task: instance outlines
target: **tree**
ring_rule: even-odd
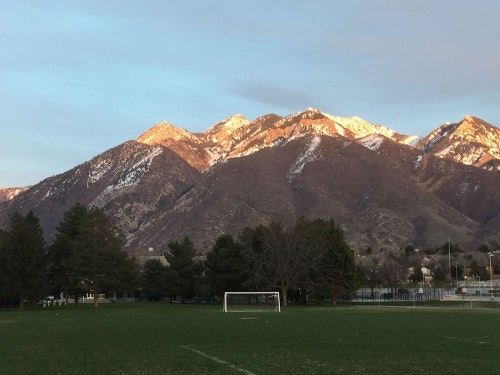
[[[457,244],[453,244],[449,242],[447,242],[443,245],[442,245],[440,249],[439,249],[442,254],[451,254],[458,253],[462,251],[459,245]]]
[[[423,281],[423,274],[422,269],[420,265],[413,267],[414,271],[413,273],[409,275],[409,278],[410,282],[418,284],[419,283]]]
[[[78,295],[81,291],[94,292],[94,307],[98,307],[98,300],[99,292],[106,290],[127,289],[133,286],[137,277],[137,266],[134,259],[128,257],[128,254],[121,249],[121,242],[118,230],[101,209],[94,207],[89,210],[77,203],[65,214],[63,222],[57,229],[58,233],[51,249],[52,271],[62,288],[73,291],[77,294],[74,301],[78,301]]]
[[[484,253],[489,253],[491,251],[489,247],[487,245],[483,244],[481,244],[478,249],[479,252]]]
[[[240,245],[236,243],[233,237],[228,234],[224,234],[218,237],[211,251],[207,253],[207,257],[205,263],[205,271],[210,290],[216,295],[222,296],[225,291],[239,291],[243,290],[244,286],[245,273],[243,267],[243,259],[241,253]]]
[[[191,242],[186,235],[181,242],[171,241],[168,243],[169,251],[165,255],[166,259],[169,264],[167,268],[167,277],[168,287],[172,295],[180,296],[181,302],[185,302],[185,297],[194,295],[196,292],[197,281],[201,278],[203,268],[202,264],[194,259],[197,252],[192,241]]]
[[[406,257],[409,257],[415,253],[415,248],[413,246],[409,245],[404,248],[404,253]]]
[[[242,247],[244,256],[244,264],[246,264],[250,282],[255,289],[266,288],[278,288],[281,292],[284,307],[288,304],[288,291],[294,288],[299,288],[302,283],[307,270],[307,256],[306,249],[300,247],[297,237],[293,231],[286,230],[281,223],[272,221],[266,226],[260,225],[254,230],[247,228],[243,231],[239,238],[240,243]]]
[[[490,277],[488,272],[484,267],[480,267],[477,262],[476,260],[472,260],[470,267],[471,271],[470,272],[470,276],[472,276],[476,278],[478,278],[478,280],[486,280]]]
[[[439,266],[437,267],[436,267],[433,274],[433,278],[436,283],[441,283],[445,281],[448,275],[447,271],[443,268],[444,267]]]
[[[39,220],[31,211],[26,216],[16,213],[11,217],[9,230],[2,235],[1,261],[2,267],[2,277],[6,293],[16,297],[19,303],[19,309],[21,312],[24,308],[24,301],[32,301],[37,300],[45,294],[46,278],[46,246]]]
[[[343,231],[331,220],[327,222],[320,219],[310,221],[304,218],[300,218],[291,230],[286,230],[281,223],[273,222],[266,226],[261,225],[254,229],[245,228],[239,238],[249,279],[254,288],[277,288],[281,291],[283,299],[283,306],[287,305],[289,291],[300,289],[315,289],[319,292],[331,295],[334,300],[339,296],[347,297],[353,294],[361,278],[360,270],[355,264],[352,251],[344,240]]]
[[[85,276],[73,261],[73,259],[82,246],[80,243],[82,236],[82,227],[88,215],[87,209],[82,205],[77,203],[69,210],[64,213],[63,220],[57,229],[56,238],[49,248],[49,271],[51,283],[51,288],[55,291],[61,291],[68,301],[70,294],[75,294],[75,304],[78,304],[79,296],[85,292],[82,282]]]
[[[0,229],[0,305],[12,305],[18,302],[14,299],[11,292],[8,287],[7,266],[8,268],[8,247],[9,233],[6,231]]]
[[[266,262],[264,256],[264,243],[263,234],[266,226],[260,225],[254,229],[245,227],[238,237],[238,243],[241,249],[243,260],[244,273],[248,275],[248,277],[245,281],[245,287],[251,290],[257,290],[268,287],[267,280],[267,272],[269,272],[266,266]]]
[[[288,303],[288,291],[292,288],[298,287],[298,283],[302,277],[303,263],[299,247],[296,244],[295,237],[285,229],[281,223],[275,222],[271,222],[264,232],[263,241],[264,257],[262,260],[265,267],[265,276],[270,287],[280,289],[282,294],[283,304],[286,307]]]
[[[142,287],[145,294],[148,300],[153,301],[158,301],[162,298],[167,296],[167,268],[163,265],[161,261],[157,259],[152,259],[147,261],[144,265],[144,271],[142,277]]]
[[[405,260],[392,253],[389,253],[381,259],[378,265],[377,272],[381,282],[394,287],[397,283],[399,279],[402,275],[407,273],[404,266],[403,268],[403,261]]]
[[[343,230],[331,219],[328,221],[316,221],[315,225],[319,226],[315,230],[321,229],[318,235],[318,242],[320,246],[317,250],[318,252],[315,258],[314,264],[310,271],[310,282],[313,289],[320,295],[329,295],[332,299],[332,303],[336,303],[337,299],[342,297],[346,298],[350,298],[361,283],[362,279],[362,273],[355,263],[353,252],[350,248],[345,240]]]

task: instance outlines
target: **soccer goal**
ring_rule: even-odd
[[[224,296],[223,307],[223,312],[280,312],[280,299],[279,292],[225,292]]]

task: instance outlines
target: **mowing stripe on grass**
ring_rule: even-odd
[[[222,364],[230,368],[248,375],[256,375],[256,374],[248,370],[239,367],[226,361],[214,356],[212,356],[206,353],[186,345],[181,345],[180,347],[187,350],[191,351],[195,353],[211,360],[217,363]]]

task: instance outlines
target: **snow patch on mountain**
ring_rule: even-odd
[[[414,163],[414,170],[417,170],[420,166],[423,159],[423,155],[419,155],[417,158],[417,159]]]
[[[396,134],[393,130],[383,126],[370,123],[363,119],[356,116],[350,117],[344,117],[336,116],[325,114],[325,116],[343,128],[347,129],[355,134],[357,138],[361,138],[368,135],[373,134],[380,134],[392,139]]]
[[[162,153],[163,149],[160,147],[154,147],[141,159],[133,165],[126,175],[122,178],[115,184],[115,188],[119,188],[132,185],[137,184],[140,180],[150,169],[151,164],[154,158]]]
[[[408,136],[400,141],[401,144],[409,145],[410,146],[415,147],[415,146],[421,138],[420,136],[414,135],[412,136]]]
[[[459,196],[463,195],[468,189],[469,185],[467,182],[462,182],[458,187],[458,191],[456,195]]]
[[[163,152],[163,147],[153,147],[144,155],[137,155],[141,158],[136,163],[129,168],[123,171],[123,176],[115,184],[107,186],[103,192],[97,196],[94,202],[97,206],[101,206],[112,197],[119,195],[118,191],[126,187],[136,185],[140,182],[143,176],[149,171],[154,158]]]
[[[453,145],[449,145],[449,146],[438,152],[435,155],[439,157],[442,157],[450,153],[451,149],[452,151],[454,147]]]
[[[93,184],[100,180],[112,167],[112,161],[109,159],[103,159],[101,160],[97,160],[97,162],[92,164],[88,175],[87,182],[87,187],[88,187]]]
[[[375,151],[379,149],[384,140],[384,137],[377,134],[372,134],[365,137],[360,140],[361,145],[373,151]]]
[[[305,165],[308,163],[318,159],[320,155],[318,151],[318,148],[321,142],[321,137],[316,134],[311,140],[307,148],[297,159],[291,166],[287,174],[287,176],[290,182],[295,178],[295,176],[301,173]]]
[[[50,182],[50,185],[45,195],[41,199],[41,201],[52,197],[64,195],[66,192],[71,191],[73,187],[77,184],[81,176],[81,172],[80,168],[76,168],[72,174],[63,174],[59,175],[57,179]],[[47,184],[42,184],[42,190],[46,185]]]

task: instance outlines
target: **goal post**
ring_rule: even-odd
[[[259,292],[254,291],[250,292],[224,292],[223,311],[227,312],[280,312],[280,297],[279,292]]]

